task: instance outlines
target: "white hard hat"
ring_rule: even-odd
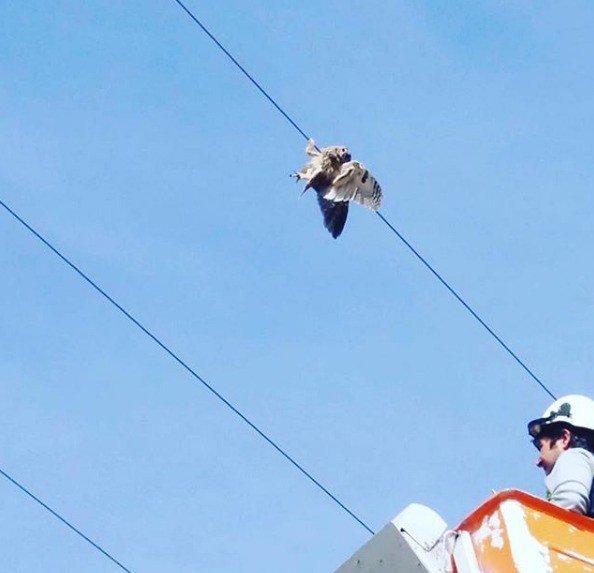
[[[582,395],[569,395],[558,399],[551,404],[544,412],[542,417],[529,422],[528,429],[530,435],[536,437],[540,434],[544,426],[560,423],[564,423],[577,429],[579,428],[594,431],[594,400]]]

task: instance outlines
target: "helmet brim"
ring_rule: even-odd
[[[547,418],[538,418],[528,423],[528,432],[530,436],[534,438],[538,437],[542,430],[542,427],[547,420]]]

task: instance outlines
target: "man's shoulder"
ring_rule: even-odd
[[[553,492],[562,484],[579,481],[589,490],[591,488],[594,475],[594,457],[591,452],[581,448],[570,448],[562,453],[557,460],[550,474],[545,479],[545,483],[548,491]]]
[[[558,462],[562,462],[562,464],[570,464],[577,463],[581,464],[586,463],[592,468],[592,471],[594,471],[594,454],[587,450],[583,448],[569,448],[559,457]]]

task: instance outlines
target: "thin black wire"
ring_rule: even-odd
[[[48,511],[55,517],[90,544],[124,571],[128,573],[133,573],[130,569],[125,566],[108,552],[92,540],[90,538],[64,518],[40,499],[24,486],[22,485],[0,468],[0,474]]]
[[[480,317],[427,261],[402,235],[380,212],[377,212],[378,217],[387,225],[408,248],[465,308],[496,340],[514,359],[540,386],[549,396],[556,400],[557,398],[533,372],[510,348]]]
[[[217,39],[195,15],[188,9],[186,5],[179,0],[174,0],[186,13],[209,37],[233,63],[247,78],[268,100],[285,118],[306,140],[310,139],[309,137],[296,123],[252,76],[235,58]]]
[[[164,343],[150,331],[100,287],[76,265],[72,262],[14,211],[4,202],[0,199],[0,205],[13,217],[89,284],[159,346],[171,357],[222,402],[295,467],[361,525],[373,535],[374,531],[306,470],[292,457],[252,422],[241,412]]]
[[[412,246],[380,212],[376,212],[379,217],[413,253],[438,279],[471,314],[499,343],[515,360],[540,386],[548,395],[555,399],[557,398],[545,385],[481,318],[431,266]],[[302,130],[265,90],[237,61],[229,52],[191,11],[179,0],[174,0],[187,14],[211,39],[260,91],[291,124],[305,139],[309,140],[309,138]]]

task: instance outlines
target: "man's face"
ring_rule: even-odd
[[[569,440],[564,439],[564,436],[553,441],[551,438],[546,437],[542,437],[534,440],[535,445],[539,450],[539,455],[536,462],[537,466],[543,469],[546,475],[549,475],[553,468],[559,456],[568,448]]]

